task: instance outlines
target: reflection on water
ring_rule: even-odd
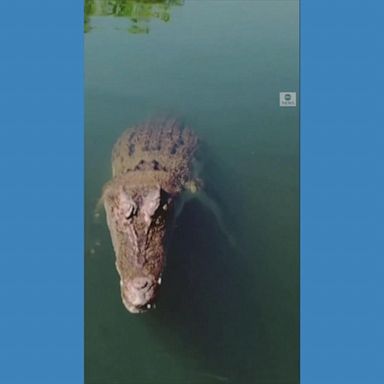
[[[90,19],[91,16],[107,16],[124,17],[130,20],[130,25],[128,28],[128,32],[133,33],[149,33],[149,22],[153,19],[158,19],[164,22],[168,22],[171,17],[171,8],[174,6],[178,6],[183,5],[184,0],[85,0],[84,13],[84,31],[88,32],[92,29],[92,25]]]

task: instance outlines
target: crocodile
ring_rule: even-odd
[[[172,222],[180,195],[185,191],[196,192],[203,183],[194,173],[194,163],[195,153],[198,147],[198,138],[194,132],[177,119],[153,119],[127,129],[119,138],[113,147],[112,156],[112,178],[103,188],[102,200],[105,209],[107,222],[116,258],[116,268],[120,278],[120,286],[122,302],[127,310],[132,313],[140,313],[154,307],[160,285],[165,263],[166,245]]]

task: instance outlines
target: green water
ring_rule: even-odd
[[[126,17],[91,16],[87,21],[85,40],[85,187],[86,250],[85,260],[85,384],[274,383],[299,383],[299,108],[279,108],[279,91],[298,91],[298,1],[190,0],[167,8],[169,21],[153,16],[139,22],[141,30],[131,29],[133,21]],[[187,121],[202,139],[203,176],[207,192],[219,207],[226,232],[231,234],[233,241],[221,230],[214,212],[198,201],[191,201],[178,219],[174,234],[157,309],[141,315],[132,315],[126,311],[120,299],[119,278],[114,265],[114,255],[104,217],[94,218],[94,210],[103,184],[111,177],[110,160],[112,145],[125,128],[157,114],[177,115]]]

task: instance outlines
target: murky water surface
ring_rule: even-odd
[[[298,108],[279,108],[279,91],[298,91],[298,1],[236,1],[228,0],[147,2],[111,1],[86,1],[85,50],[86,230],[85,279],[85,370],[87,384],[228,383],[299,383],[299,125]],[[120,300],[119,278],[114,265],[114,254],[103,214],[94,219],[94,210],[103,185],[111,176],[110,156],[114,142],[125,128],[157,114],[179,115],[193,127],[203,142],[201,155],[204,165],[202,176],[206,182],[206,191],[220,208],[223,230],[214,211],[197,200],[190,202],[177,221],[157,309],[142,315],[132,315],[126,311]]]

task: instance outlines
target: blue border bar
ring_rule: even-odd
[[[81,383],[83,379],[83,67],[82,27],[83,5],[81,1],[3,2],[1,6],[0,137],[1,212],[0,231],[0,382],[11,383]],[[384,383],[382,363],[383,347],[383,215],[383,120],[382,108],[383,76],[382,23],[383,5],[378,1],[301,1],[301,48],[302,229],[302,384]]]
[[[0,172],[1,178],[0,265],[0,383],[74,384],[83,382],[83,89],[83,1],[46,1],[1,2],[0,11],[0,48]]]
[[[378,1],[303,1],[301,6],[301,252],[301,384],[384,383],[383,352],[384,301],[383,296],[384,251],[383,242],[384,193],[383,182],[384,146],[383,100],[383,3]]]

